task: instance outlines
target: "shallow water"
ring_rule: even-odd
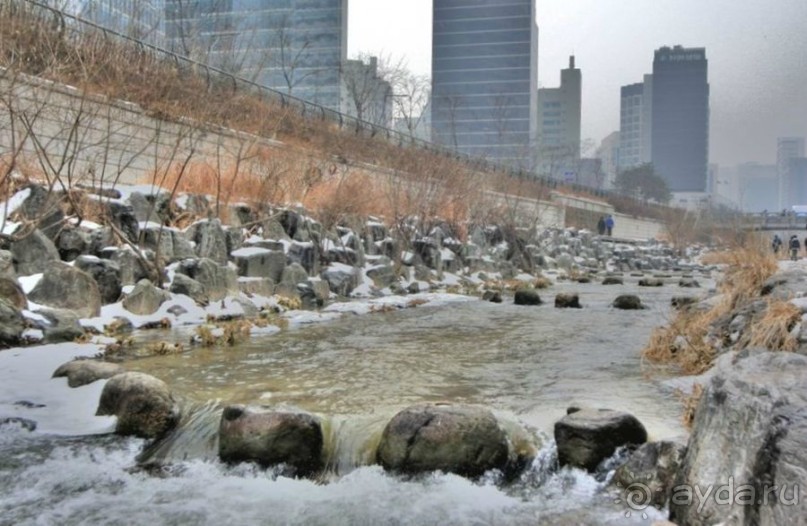
[[[549,305],[529,307],[473,301],[344,318],[335,322],[292,329],[229,349],[197,349],[183,354],[130,361],[126,367],[159,376],[190,402],[200,406],[183,429],[155,455],[174,463],[161,478],[133,469],[142,442],[111,437],[71,439],[27,433],[9,426],[0,427],[0,524],[218,524],[234,522],[256,524],[648,524],[664,514],[656,510],[632,513],[603,490],[603,482],[579,471],[553,468],[552,425],[571,403],[626,410],[638,416],[654,439],[683,437],[678,398],[660,388],[659,380],[643,374],[638,353],[654,328],[668,320],[670,297],[683,292],[675,286],[653,289],[624,286],[560,284],[543,293],[549,304],[557,291],[579,291],[584,310],[558,310]],[[489,406],[503,421],[527,427],[541,449],[535,464],[515,484],[501,485],[494,475],[476,482],[440,473],[412,479],[388,475],[372,463],[375,441],[388,418],[405,405],[426,401],[449,401]],[[325,420],[330,474],[315,481],[295,480],[247,466],[227,467],[215,461],[215,428],[221,405],[235,402],[297,407],[314,412]],[[616,311],[608,305],[620,293],[638,293],[650,308],[644,311]]]

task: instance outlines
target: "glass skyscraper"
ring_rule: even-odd
[[[70,0],[64,6],[66,11],[99,25],[138,40],[159,46],[164,43],[164,12],[165,0]]]
[[[537,63],[538,31],[535,13],[535,0],[433,0],[432,89],[432,131],[434,140],[457,149],[461,153],[482,157],[518,168],[533,169],[536,151],[537,97]]]
[[[708,168],[709,134],[709,96],[710,90],[707,76],[708,64],[704,48],[686,48],[677,46],[662,48],[656,51],[653,66],[651,155],[655,170],[667,183],[672,192],[706,192]]]
[[[165,0],[166,23],[165,28],[169,49],[251,80],[257,83],[336,110],[340,108],[341,94],[340,67],[346,58],[347,32],[347,0]]]

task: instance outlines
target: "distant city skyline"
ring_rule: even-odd
[[[778,0],[773,7],[770,0],[746,0],[741,4],[733,0],[579,0],[538,0],[537,22],[540,30],[539,51],[539,87],[557,84],[557,72],[566,66],[569,55],[574,54],[583,73],[582,137],[597,143],[620,126],[620,86],[642,81],[644,74],[652,72],[653,51],[661,46],[678,44],[689,47],[705,47],[710,60],[709,81],[712,87],[710,161],[726,166],[748,161],[775,162],[777,136],[807,136],[807,36],[803,29],[803,21],[807,19],[807,3],[803,0]],[[412,71],[425,74],[430,72],[431,29],[431,0],[350,0],[348,52],[352,55],[360,51],[405,56]]]

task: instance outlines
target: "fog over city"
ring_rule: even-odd
[[[541,87],[557,87],[561,69],[567,66],[569,55],[574,54],[583,77],[582,137],[598,144],[607,134],[619,129],[620,86],[641,81],[643,74],[652,72],[653,51],[662,46],[680,44],[687,47],[705,47],[709,66],[711,121],[710,162],[726,165],[755,161],[769,163],[776,161],[776,137],[807,135],[807,36],[803,24],[807,17],[807,3],[803,0],[652,0],[538,0],[537,21],[539,28],[539,83]],[[432,16],[430,0],[350,0],[349,53],[354,54],[360,51],[405,56],[411,70],[426,74],[430,73]]]

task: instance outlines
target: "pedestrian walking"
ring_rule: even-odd
[[[597,230],[599,235],[601,236],[605,234],[606,228],[606,224],[605,219],[602,215],[600,217],[597,224]]]
[[[606,229],[608,237],[612,236],[613,229],[615,225],[615,222],[613,216],[609,214],[606,219],[605,222]]]
[[[801,248],[801,245],[797,235],[792,235],[790,239],[789,244],[791,260],[795,261],[798,260],[798,254]]]

